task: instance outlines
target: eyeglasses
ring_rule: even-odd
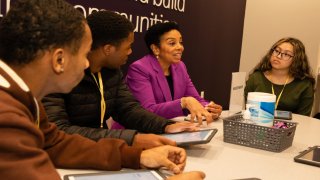
[[[273,50],[272,53],[273,56],[278,57],[280,54],[280,59],[285,60],[289,60],[294,56],[286,53],[283,53],[279,50],[275,49],[271,49]]]

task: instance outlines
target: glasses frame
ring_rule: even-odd
[[[272,51],[271,50],[271,55],[277,57],[280,55],[280,59],[286,61],[287,61],[293,58],[295,56],[293,55],[289,55],[291,54],[284,53],[279,50],[278,50],[275,48],[271,49]]]

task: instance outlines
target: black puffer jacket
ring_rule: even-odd
[[[164,132],[166,125],[174,123],[173,122],[149,112],[142,108],[131,94],[123,80],[123,76],[120,69],[108,69],[104,68],[101,72],[103,81],[106,104],[106,111],[104,119],[104,128],[100,128],[100,94],[99,89],[92,76],[90,71],[86,70],[84,79],[68,94],[52,94],[45,97],[43,101],[49,120],[55,122],[60,129],[70,134],[77,133],[94,140],[97,140],[104,137],[111,137],[124,139],[130,146],[137,129],[139,132],[160,134]],[[126,130],[107,130],[106,120],[111,116],[117,122],[126,127]]]

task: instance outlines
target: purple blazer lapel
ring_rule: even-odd
[[[162,93],[164,97],[165,101],[172,101],[172,99],[170,91],[169,86],[159,63],[157,60],[158,59],[153,58],[151,61],[152,66],[155,72],[155,75],[159,86]]]

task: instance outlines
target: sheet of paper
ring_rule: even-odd
[[[232,75],[232,79],[230,95],[229,108],[229,115],[234,114],[243,110],[244,108],[244,92],[246,76],[246,72],[233,72]]]

